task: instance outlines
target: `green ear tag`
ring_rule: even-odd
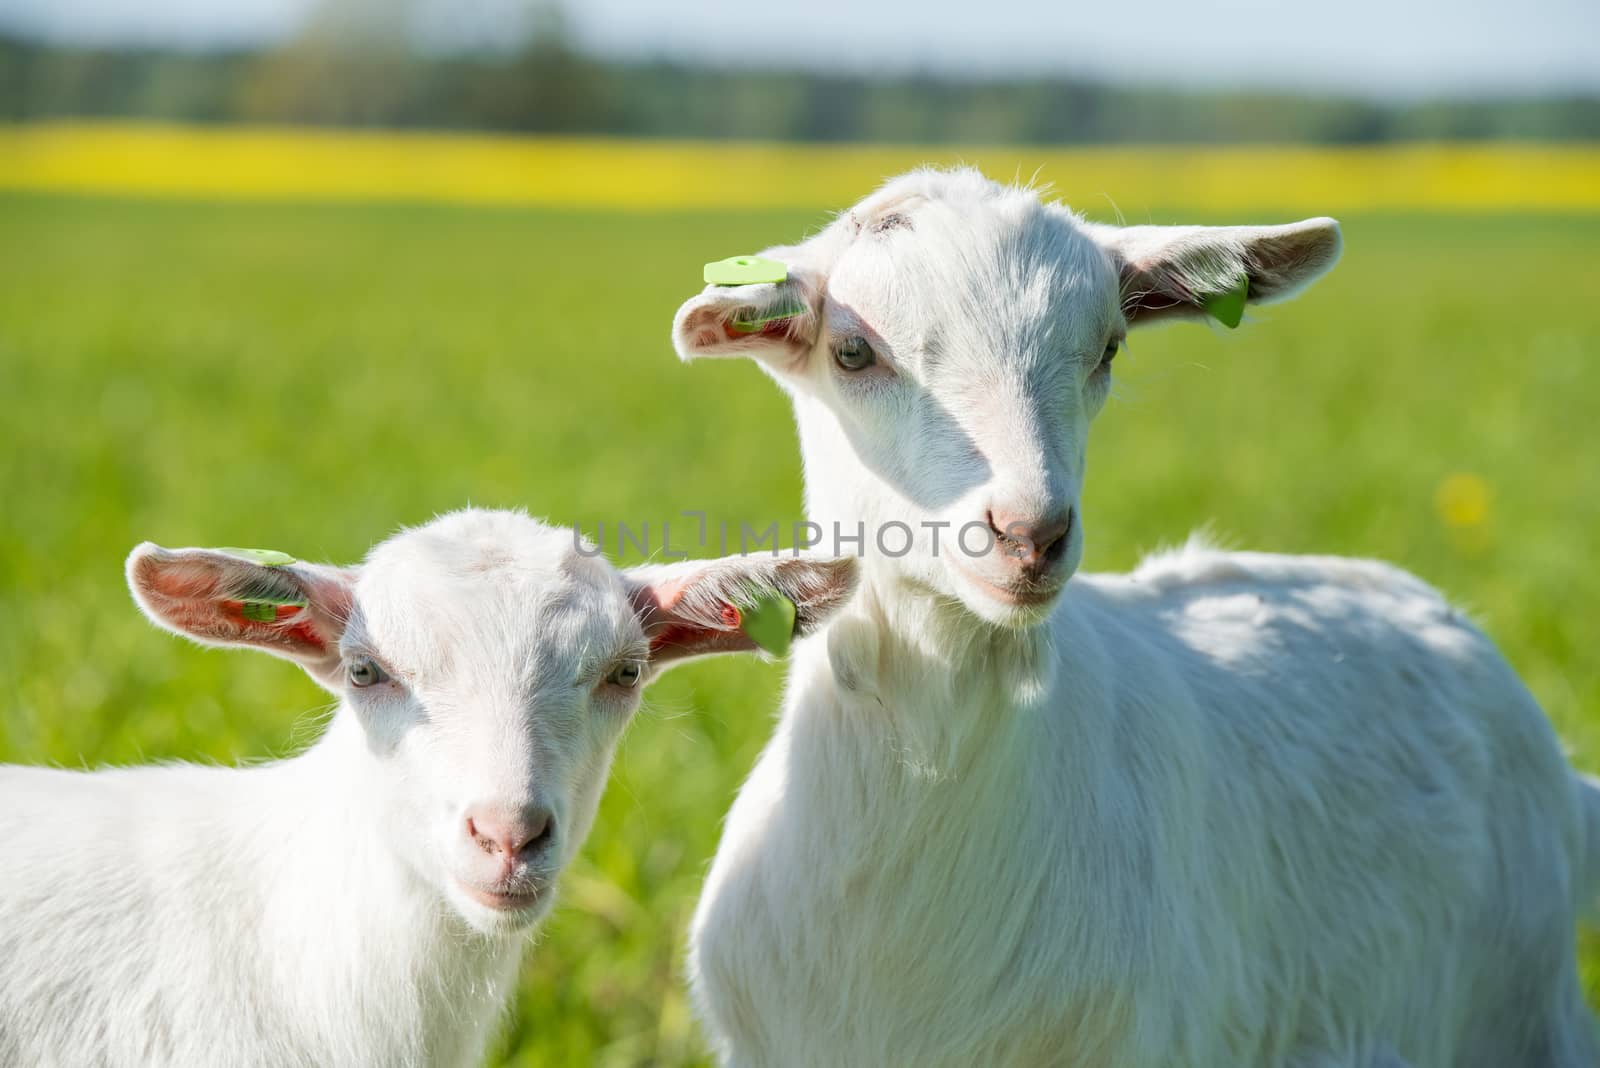
[[[269,567],[279,567],[295,564],[295,558],[279,551],[236,547],[219,547],[212,550],[245,559],[260,566]]]
[[[764,310],[752,308],[741,309],[730,321],[730,325],[736,330],[743,333],[753,333],[759,331],[768,323],[801,315],[807,310],[805,305],[797,301],[792,301],[772,309]]]
[[[280,607],[306,608],[308,602],[302,598],[291,596],[278,596],[258,593],[240,603],[240,613],[243,618],[260,622],[275,622],[278,618],[278,611]]]
[[[753,284],[777,284],[787,280],[788,274],[786,264],[756,256],[736,256],[705,264],[703,275],[706,284],[725,286],[737,286]]]
[[[1236,286],[1230,290],[1208,296],[1202,304],[1206,313],[1230,329],[1237,328],[1242,320],[1248,294],[1248,275],[1242,276]]]
[[[740,629],[759,647],[772,655],[781,657],[787,653],[794,634],[796,617],[796,606],[788,598],[776,593],[766,593],[752,606],[742,609]]]

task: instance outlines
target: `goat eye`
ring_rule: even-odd
[[[835,361],[846,372],[857,372],[875,364],[877,359],[875,352],[864,338],[857,336],[844,340],[834,347],[833,353]]]
[[[1112,339],[1107,345],[1103,353],[1101,360],[1094,370],[1098,371],[1108,371],[1114,359],[1120,350],[1122,343],[1120,339]]]
[[[606,681],[610,684],[627,689],[631,689],[638,685],[642,674],[642,667],[638,661],[628,660],[618,664],[607,677]]]
[[[352,685],[358,688],[370,687],[387,680],[389,676],[369,657],[360,657],[350,662],[348,669],[348,676]]]

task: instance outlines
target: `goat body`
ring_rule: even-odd
[[[1106,1065],[1377,1065],[1391,1048],[1425,1066],[1592,1065],[1596,1060],[1572,956],[1572,914],[1594,890],[1600,794],[1572,777],[1543,714],[1486,637],[1411,576],[1377,563],[1190,550],[1150,561],[1129,577],[1076,577],[1047,625],[1022,633],[971,627],[944,608],[908,615],[897,597],[868,593],[796,662],[781,724],[733,809],[694,924],[692,971],[702,1011],[729,1064]]]
[[[101,1065],[448,1065],[474,1065],[515,984],[524,935],[478,932],[449,912],[444,901],[388,848],[390,832],[374,792],[358,778],[364,741],[352,720],[340,719],[315,747],[287,761],[241,769],[183,766],[84,772],[18,767],[0,768],[0,838],[6,854],[0,882],[0,1064]]]
[[[709,288],[683,305],[673,327],[679,355],[751,357],[794,399],[813,530],[865,531],[862,596],[796,659],[779,728],[733,807],[692,928],[691,975],[702,1018],[727,1065],[1072,1065],[1087,1068],[1592,1068],[1597,1054],[1576,971],[1573,923],[1600,880],[1600,794],[1569,770],[1546,718],[1489,640],[1421,581],[1382,563],[1185,550],[1151,560],[1130,576],[1074,576],[1086,539],[1081,506],[1090,422],[1104,409],[1125,333],[1149,322],[1212,317],[1236,326],[1244,303],[1286,300],[1333,266],[1342,244],[1333,219],[1248,227],[1103,226],[969,171],[921,171],[895,179],[807,241],[761,253],[788,266],[785,282]]]

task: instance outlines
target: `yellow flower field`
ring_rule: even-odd
[[[721,143],[93,123],[0,126],[0,189],[232,200],[369,200],[567,206],[610,209],[775,208],[847,204],[882,177],[924,163],[973,163],[990,173],[1049,183],[1072,205],[1101,217],[1121,211],[1134,221],[1152,206],[1222,213],[1236,210],[1301,212],[1478,211],[1586,212],[1600,210],[1600,146],[1419,144],[1359,147],[946,147]]]

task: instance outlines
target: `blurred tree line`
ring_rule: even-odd
[[[512,38],[467,49],[428,48],[391,0],[326,0],[295,38],[258,52],[74,48],[0,35],[0,120],[94,117],[394,127],[454,128],[653,137],[938,143],[1283,142],[1358,143],[1420,139],[1600,139],[1600,97],[1457,99],[1403,103],[1262,91],[1206,92],[1119,87],[1063,76],[984,81],[919,74],[875,78],[858,74],[718,68],[663,61],[621,61],[596,58],[575,47],[558,6],[536,6]]]

